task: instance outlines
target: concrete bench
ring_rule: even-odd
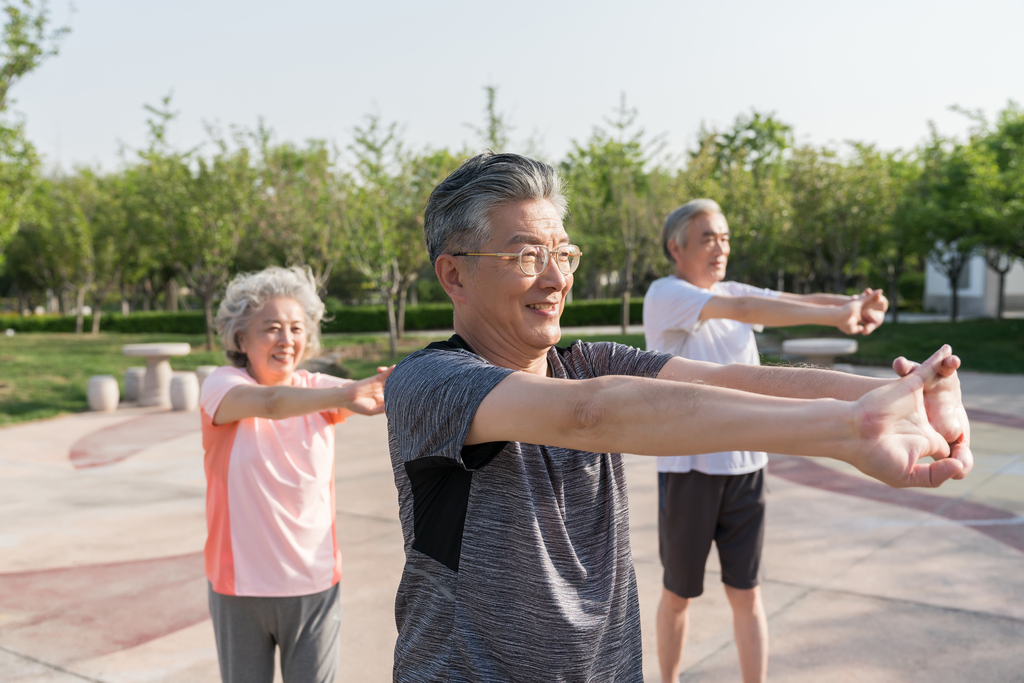
[[[812,338],[810,339],[792,339],[783,341],[782,348],[783,354],[803,357],[808,364],[830,368],[834,367],[836,357],[856,353],[858,346],[857,341],[851,339],[831,338]]]

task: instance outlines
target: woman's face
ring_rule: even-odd
[[[250,375],[262,385],[291,385],[292,375],[303,356],[307,340],[307,327],[303,310],[297,301],[289,297],[276,297],[269,300],[262,309],[253,315],[239,339],[240,350],[248,356]]]

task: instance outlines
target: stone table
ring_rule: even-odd
[[[785,339],[782,344],[782,350],[785,355],[803,356],[809,364],[825,367],[832,368],[836,357],[855,353],[858,348],[857,341],[852,339],[833,338]]]
[[[150,344],[130,344],[123,347],[124,354],[130,356],[136,356],[145,358],[147,366],[139,398],[139,406],[156,406],[171,407],[170,384],[173,373],[169,361],[169,357],[189,355],[191,348],[188,343],[154,343]]]

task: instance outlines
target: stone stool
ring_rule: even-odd
[[[195,373],[198,379],[200,390],[203,383],[210,374],[220,366],[204,365],[197,367]]]
[[[178,411],[193,411],[197,409],[199,398],[199,383],[195,372],[174,372],[170,382],[170,397],[172,409]]]
[[[856,353],[858,345],[856,340],[839,338],[784,339],[782,346],[783,354],[803,356],[808,364],[829,368],[832,368],[836,357]]]
[[[125,401],[138,401],[140,397],[146,371],[146,367],[140,366],[128,368],[125,372],[124,385],[125,389],[124,394]]]
[[[87,398],[90,411],[116,411],[119,401],[119,390],[116,378],[111,375],[90,376],[87,387]]]

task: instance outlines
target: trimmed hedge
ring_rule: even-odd
[[[622,304],[621,299],[602,299],[598,300],[579,300],[566,304],[560,323],[565,327],[615,325],[621,324],[621,318]],[[632,297],[630,303],[630,324],[642,324],[642,297]]]
[[[362,305],[328,309],[326,317],[332,318],[321,323],[322,333],[350,333],[388,331],[387,309],[385,305]],[[405,330],[410,331],[437,329],[451,329],[453,321],[452,305],[445,303],[433,303],[407,307],[405,317]]]
[[[107,332],[132,333],[163,333],[202,334],[205,329],[204,315],[202,311],[192,311],[172,313],[160,311],[138,312],[126,316],[116,313],[103,315],[101,319],[101,330]],[[19,332],[73,333],[75,329],[76,316],[45,315],[24,317],[16,315],[0,315],[0,330],[11,328]],[[92,315],[84,316],[84,331],[91,331]]]
[[[204,315],[202,311],[173,312],[137,312],[125,317],[116,313],[102,315],[101,330],[107,332],[132,333],[203,334],[204,330]],[[324,333],[357,333],[386,331],[388,327],[385,305],[362,305],[329,309],[321,328]],[[566,327],[620,324],[621,300],[616,299],[581,300],[566,304],[560,323]],[[0,315],[0,331],[9,328],[22,332],[74,333],[76,316],[49,315],[24,317],[17,315]],[[407,331],[450,329],[452,325],[452,306],[447,303],[432,303],[406,307],[405,327]],[[642,323],[642,298],[633,298],[630,307],[630,323],[637,324]],[[91,330],[92,316],[84,316],[84,330]]]

